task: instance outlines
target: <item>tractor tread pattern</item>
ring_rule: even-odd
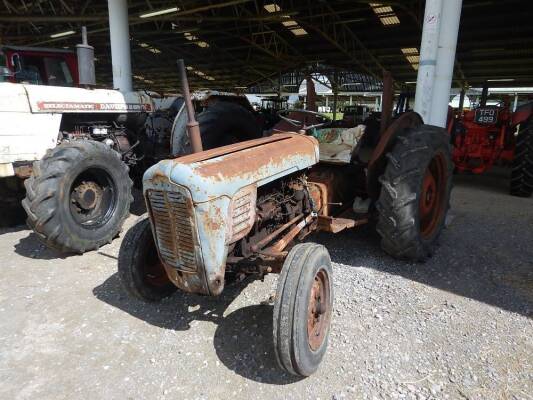
[[[382,249],[390,255],[396,258],[420,262],[425,260],[433,254],[438,237],[444,226],[445,214],[432,240],[422,240],[418,220],[420,190],[426,167],[435,153],[439,150],[443,152],[447,161],[448,177],[446,191],[446,214],[449,208],[449,201],[452,185],[453,163],[451,159],[451,146],[445,131],[441,128],[428,125],[423,125],[417,128],[407,130],[399,136],[391,151],[387,156],[388,162],[383,175],[379,179],[382,189],[376,207],[378,214],[378,219],[376,230],[382,239],[381,244]]]
[[[119,234],[123,223],[129,214],[129,205],[133,200],[131,193],[132,182],[128,174],[129,169],[121,160],[120,155],[105,144],[89,140],[74,141],[64,142],[54,148],[47,151],[42,159],[34,162],[31,176],[25,180],[26,197],[22,201],[22,205],[27,215],[27,224],[41,241],[48,247],[62,253],[77,253],[81,254],[87,251],[97,249],[111,240]],[[100,155],[118,158],[117,167],[121,176],[125,177],[124,185],[128,188],[121,201],[126,200],[127,206],[120,210],[122,214],[115,225],[115,229],[107,229],[99,239],[91,242],[74,238],[64,227],[61,221],[59,207],[60,198],[69,190],[64,179],[67,172],[81,160],[89,158],[94,159]]]
[[[514,196],[523,197],[530,197],[533,193],[533,120],[530,118],[526,123],[524,128],[521,130],[516,138],[515,152],[512,167],[510,186],[510,194]]]

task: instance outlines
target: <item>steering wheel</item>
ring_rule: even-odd
[[[282,110],[277,113],[277,115],[279,118],[293,126],[299,129],[308,130],[324,126],[332,122],[332,119],[326,115],[317,112],[305,110]],[[295,112],[303,114],[307,114],[311,116],[317,117],[317,121],[321,119],[324,121],[313,125],[305,126],[305,119],[302,121],[295,119],[290,118],[285,115],[291,112]]]

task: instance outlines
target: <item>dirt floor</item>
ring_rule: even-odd
[[[335,284],[335,310],[328,354],[316,375],[300,381],[277,370],[272,347],[272,306],[266,302],[276,286],[276,277],[228,288],[220,298],[208,298],[178,293],[161,304],[144,304],[126,297],[116,273],[116,259],[121,240],[86,255],[61,258],[43,247],[24,225],[0,230],[0,399],[382,399],[533,399],[533,200],[509,197],[505,171],[487,176],[463,176],[456,178],[451,223],[442,236],[440,250],[426,265],[400,263],[382,254],[377,236],[367,229],[331,236],[321,235],[312,239],[327,246],[334,262]]]

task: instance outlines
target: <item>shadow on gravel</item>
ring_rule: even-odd
[[[533,312],[533,248],[520,253],[513,245],[513,238],[498,234],[498,225],[493,225],[481,216],[472,215],[469,217],[485,225],[481,230],[468,220],[454,221],[450,227],[444,230],[440,240],[440,246],[434,256],[425,263],[411,263],[399,261],[386,255],[380,248],[380,239],[376,232],[368,226],[358,230],[348,231],[335,235],[319,234],[308,239],[322,244],[328,248],[333,262],[353,267],[363,267],[372,268],[389,274],[398,275],[411,280],[513,312],[532,318]],[[470,224],[470,232],[466,234],[464,224]]]
[[[456,187],[461,186],[480,191],[488,191],[494,193],[499,193],[509,195],[510,171],[504,168],[496,167],[488,174],[481,174],[463,173],[454,175],[454,186]]]
[[[14,245],[14,249],[15,253],[28,258],[38,259],[43,260],[60,259],[64,259],[76,254],[62,254],[46,247],[43,243],[39,241],[36,234],[34,232],[30,232],[26,237],[20,239],[18,243]],[[28,229],[26,226],[24,229]]]
[[[302,379],[288,374],[280,370],[275,359],[273,344],[273,334],[272,319],[273,307],[269,305],[254,305],[241,308],[228,315],[219,322],[214,339],[214,344],[217,355],[224,365],[236,373],[244,377],[258,382],[282,385],[296,382]]]
[[[228,307],[246,287],[249,281],[228,285],[220,296],[213,297],[190,294],[178,290],[173,296],[159,303],[145,303],[131,297],[123,291],[117,272],[92,291],[96,298],[152,325],[162,328],[183,331],[191,328],[191,322],[196,320],[213,322],[218,326],[213,340],[216,353],[222,363],[229,369],[246,378],[260,382],[283,385],[297,381],[298,379],[280,371],[275,360],[272,335],[272,307],[268,305],[260,305],[241,308],[224,317],[224,313]]]

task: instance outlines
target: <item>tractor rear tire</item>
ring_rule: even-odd
[[[531,118],[526,124],[525,128],[521,130],[516,139],[515,152],[512,168],[510,187],[510,194],[514,196],[523,197],[530,197],[533,193],[533,121]]]
[[[384,174],[380,177],[381,191],[376,207],[379,214],[376,228],[382,239],[381,246],[384,251],[396,258],[422,262],[433,254],[439,236],[444,227],[452,186],[453,165],[449,137],[444,129],[427,125],[423,125],[417,128],[410,129],[399,136],[391,151],[387,155],[388,162]]]
[[[142,216],[127,232],[121,244],[118,260],[118,274],[125,290],[132,296],[140,300],[148,302],[157,302],[173,294],[178,289],[169,279],[159,257],[152,233],[150,222],[147,216]]]
[[[243,106],[239,104],[222,100],[218,100],[211,103],[201,112],[196,115],[202,140],[203,149],[207,150],[231,144],[262,137],[262,127],[253,114]],[[175,124],[175,129],[173,141],[177,141],[172,146],[173,156],[179,156],[191,153],[191,148],[186,130],[186,113],[183,109]]]
[[[251,112],[242,106],[236,103],[219,100],[211,104],[203,111],[198,114],[197,118],[199,125],[204,149],[211,149],[222,146],[247,140],[259,138],[262,136],[262,129],[255,117]]]
[[[293,247],[289,253],[283,265],[282,271],[278,279],[278,283],[273,314],[273,337],[276,358],[280,367],[292,375],[303,376],[309,376],[317,370],[325,354],[327,348],[333,304],[333,289],[331,260],[328,251],[324,246],[312,243],[302,243]]]
[[[22,203],[27,215],[27,224],[47,246],[63,253],[83,253],[109,243],[119,234],[124,220],[128,217],[130,205],[133,199],[131,193],[132,182],[128,175],[128,167],[123,163],[119,154],[103,143],[87,140],[79,140],[63,143],[48,151],[40,161],[34,162],[32,175],[25,181],[26,196]]]

